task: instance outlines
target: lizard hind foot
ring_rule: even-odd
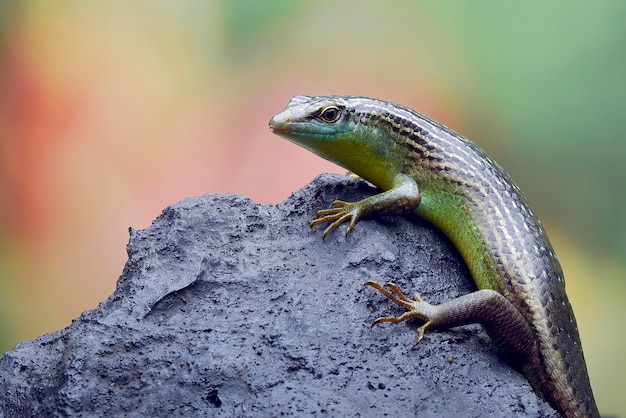
[[[427,302],[421,299],[419,295],[415,293],[412,300],[405,296],[398,286],[392,282],[388,282],[382,285],[374,281],[367,281],[365,285],[376,289],[396,304],[406,309],[408,311],[397,317],[389,316],[377,318],[372,324],[373,327],[381,323],[388,322],[398,324],[407,320],[416,318],[426,322],[416,330],[418,335],[415,346],[423,339],[424,334],[433,324],[431,317],[433,306]]]

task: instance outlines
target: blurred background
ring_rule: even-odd
[[[83,311],[94,308],[112,292],[125,262],[129,227],[144,229],[167,206],[190,196],[206,193],[239,193],[262,203],[278,203],[320,173],[345,171],[271,134],[266,124],[294,95],[343,94],[366,95],[397,102],[425,113],[474,140],[504,166],[525,192],[545,224],[565,270],[569,294],[576,311],[592,383],[602,413],[626,412],[622,381],[626,372],[624,327],[626,287],[626,196],[622,189],[626,176],[626,24],[626,2],[542,1],[510,2],[480,1],[399,1],[392,2],[275,0],[171,1],[0,1],[0,353],[12,349],[17,342],[63,328]]]

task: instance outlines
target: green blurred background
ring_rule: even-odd
[[[626,2],[620,1],[415,1],[375,2],[349,1],[60,1],[0,1],[0,353],[11,349],[19,341],[64,328],[84,310],[93,309],[113,291],[126,258],[127,227],[144,228],[168,205],[195,194],[235,192],[263,203],[277,203],[321,172],[344,172],[270,133],[266,122],[296,94],[358,94],[395,101],[421,111],[475,140],[504,166],[521,186],[542,218],[563,265],[580,328],[595,395],[603,414],[626,412],[621,379],[626,369],[622,354],[626,347],[623,324],[626,262],[626,198],[621,187],[626,178],[626,50]]]

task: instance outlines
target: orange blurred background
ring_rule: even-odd
[[[618,221],[624,198],[614,196],[626,170],[619,162],[626,154],[626,147],[617,141],[623,131],[625,59],[617,61],[611,51],[623,50],[619,16],[626,17],[626,8],[614,1],[595,5],[530,2],[523,6],[481,1],[467,3],[398,1],[393,3],[274,1],[79,1],[49,2],[25,0],[0,4],[0,353],[11,349],[16,342],[65,327],[84,310],[93,309],[113,291],[125,261],[129,227],[144,229],[167,205],[201,193],[239,193],[262,203],[278,203],[320,173],[344,171],[269,133],[267,122],[296,94],[358,94],[398,102],[425,113],[475,140],[512,173],[542,217],[566,271],[570,296],[576,310],[597,399],[603,413],[626,411],[616,383],[626,369],[618,359],[626,345],[618,318],[623,318],[624,260],[626,221]]]

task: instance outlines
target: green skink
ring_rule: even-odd
[[[346,235],[361,218],[385,214],[403,214],[412,212],[432,223],[447,235],[462,255],[479,290],[438,305],[432,305],[415,296],[409,300],[394,283],[366,282],[408,311],[399,317],[381,317],[373,323],[389,322],[398,323],[410,318],[418,318],[426,322],[418,329],[418,342],[426,330],[481,323],[495,342],[527,378],[534,389],[565,417],[599,417],[589,380],[575,318],[566,293],[562,269],[540,222],[531,209],[521,191],[498,165],[472,142],[446,127],[406,107],[370,98],[347,96],[327,96],[317,97],[295,96],[283,111],[272,118],[269,124],[273,132],[353,172],[377,186],[383,192],[356,202],[334,201],[329,209],[318,211],[310,226],[330,222],[323,236],[347,221]]]

